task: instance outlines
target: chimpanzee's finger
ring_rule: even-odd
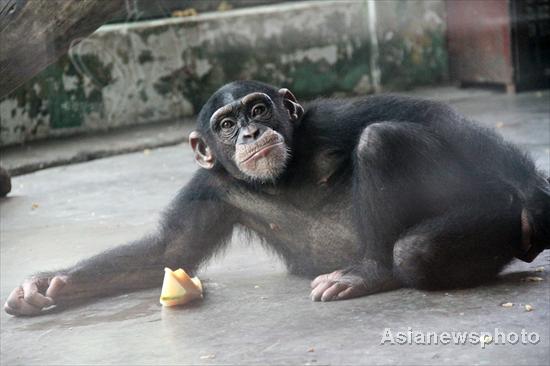
[[[61,276],[55,276],[50,282],[50,284],[46,292],[46,296],[50,298],[55,299],[62,289],[66,284],[66,280],[65,277]]]
[[[16,315],[31,315],[39,313],[41,309],[34,306],[25,302],[23,288],[19,286],[11,292],[6,302],[5,307],[7,311],[6,307]]]
[[[325,290],[332,286],[334,282],[330,281],[325,281],[327,282],[322,282],[317,285],[311,292],[311,299],[314,301],[320,301],[323,294]]]
[[[15,310],[10,307],[9,307],[7,303],[6,304],[5,302],[4,307],[5,312],[11,315],[15,315],[14,316],[18,315],[18,314]]]
[[[359,292],[355,286],[351,286],[346,289],[338,294],[338,299],[347,299],[355,297],[357,297]]]
[[[24,299],[20,299],[20,303],[17,309],[19,315],[35,315],[40,313],[42,308],[38,308],[24,301]]]
[[[41,309],[42,308],[53,305],[53,300],[41,294],[38,290],[37,283],[33,280],[28,280],[23,283],[24,301],[29,304]]]
[[[338,294],[348,288],[348,285],[347,285],[343,283],[337,283],[339,282],[335,283],[330,287],[326,290],[324,291],[321,297],[321,301],[330,301],[334,299]]]
[[[320,275],[315,278],[311,283],[310,286],[312,289],[318,286],[321,282],[325,282],[329,281],[329,274],[323,274],[325,275]]]
[[[22,299],[24,296],[23,288],[20,286],[16,288],[9,294],[9,295],[6,301],[6,305],[13,309],[13,310],[17,310],[17,308],[19,304],[19,299]]]

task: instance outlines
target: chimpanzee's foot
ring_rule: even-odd
[[[316,277],[311,284],[312,291],[310,296],[313,301],[330,301],[348,299],[365,295],[371,292],[368,289],[364,278],[351,272],[346,272],[339,270]]]

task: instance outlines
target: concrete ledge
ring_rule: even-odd
[[[12,176],[25,174],[42,169],[93,160],[110,156],[139,151],[143,151],[146,155],[149,149],[178,144],[188,140],[187,138],[193,127],[193,123],[169,122],[155,124],[132,126],[107,133],[101,132],[90,135],[73,137],[69,138],[34,142],[26,146],[11,146],[1,150],[0,166],[4,167]]]
[[[395,2],[353,1],[344,0],[295,2],[215,13],[207,13],[187,18],[175,18],[104,26],[72,48],[67,55],[0,102],[0,145],[5,146],[23,142],[84,132],[105,130],[117,127],[178,119],[196,113],[207,97],[222,84],[237,79],[256,79],[291,88],[301,100],[324,95],[352,95],[370,93],[380,89],[403,89],[415,85],[437,83],[445,79],[447,74],[446,51],[444,43],[444,0]]]

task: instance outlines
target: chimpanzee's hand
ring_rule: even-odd
[[[350,272],[346,273],[342,271],[334,271],[334,272],[316,277],[311,283],[311,299],[314,301],[328,301],[341,300],[365,295],[368,291],[364,278]]]
[[[45,277],[33,277],[24,281],[21,285],[13,290],[10,294],[4,306],[4,310],[9,314],[17,316],[28,316],[40,314],[44,308],[54,305],[56,297],[60,294],[61,290],[67,283],[67,276],[55,276],[51,278]]]

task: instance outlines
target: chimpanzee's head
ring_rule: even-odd
[[[208,169],[221,166],[236,178],[254,181],[267,182],[275,180],[284,170],[288,161],[292,142],[293,129],[300,119],[304,110],[289,89],[279,89],[266,84],[254,81],[236,81],[222,87],[211,96],[199,113],[197,129],[190,134],[189,141],[194,152],[197,163],[202,167]]]

